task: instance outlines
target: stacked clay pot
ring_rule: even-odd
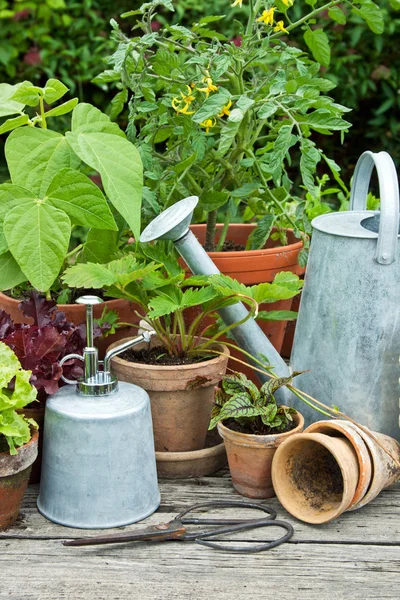
[[[359,509],[372,500],[384,489],[400,480],[400,467],[367,432],[349,421],[329,420],[312,424],[302,433],[293,435],[280,445],[274,457],[272,467],[272,479],[275,492],[279,500],[289,513],[307,523],[318,524],[330,521],[346,511]],[[400,445],[395,439],[380,433],[370,432],[385,449],[400,462]]]

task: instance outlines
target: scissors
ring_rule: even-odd
[[[188,541],[194,541],[195,543],[224,551],[233,552],[252,553],[264,551],[278,546],[289,540],[294,532],[292,525],[284,521],[276,520],[277,512],[273,509],[259,504],[237,501],[217,501],[201,503],[193,505],[178,514],[172,521],[148,527],[135,532],[131,531],[103,536],[75,539],[62,542],[66,546],[76,546],[97,545],[138,541],[146,541],[159,542],[171,540]],[[213,539],[222,534],[227,534],[242,531],[246,531],[269,526],[283,528],[286,532],[279,538],[270,542],[264,542],[251,545],[228,545]],[[267,513],[268,517],[253,519],[237,519],[203,518],[188,515],[200,509],[228,508],[233,507],[244,509],[255,509]],[[204,526],[200,531],[188,531],[185,526],[190,524]],[[210,525],[218,526],[210,529]]]

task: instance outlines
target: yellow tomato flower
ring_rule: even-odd
[[[283,4],[287,7],[289,7],[293,6],[294,2],[294,0],[282,0]]]
[[[179,98],[175,97],[172,100],[171,104],[174,109],[177,113],[181,113],[187,115],[194,114],[195,111],[189,111],[190,105],[190,103],[183,103]]]
[[[229,100],[227,105],[224,106],[220,113],[218,113],[219,118],[220,117],[223,117],[224,115],[229,116],[230,114],[230,107],[232,106],[232,102],[233,101]]]
[[[188,91],[187,94],[189,95],[185,96],[182,91],[180,93],[182,98],[182,102],[189,104],[191,104],[194,100],[195,102],[195,96],[192,95],[193,90],[191,89],[193,88],[188,85],[186,86]]]
[[[278,23],[277,21],[275,28],[274,26],[274,31],[277,32],[282,32],[289,33],[287,29],[284,28],[284,23],[283,21],[279,21]]]
[[[213,82],[211,76],[207,76],[203,78],[203,82],[205,82],[207,86],[208,87],[202,88],[197,88],[198,90],[203,92],[206,94],[206,98],[208,98],[210,93],[218,90],[218,88]]]
[[[274,13],[277,7],[273,7],[268,10],[264,10],[262,14],[257,20],[257,22],[263,22],[267,25],[273,25]]]
[[[231,7],[234,7],[239,6],[241,9],[243,0],[235,0],[231,5]]]
[[[212,119],[210,118],[199,124],[201,125],[201,126],[206,128],[206,133],[208,133],[210,129],[216,125],[216,119],[214,118]]]

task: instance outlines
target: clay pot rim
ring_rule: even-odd
[[[312,524],[322,524],[333,520],[349,509],[352,500],[347,498],[349,489],[341,462],[336,455],[335,449],[331,447],[330,440],[339,438],[332,438],[326,434],[318,433],[304,433],[299,433],[287,440],[284,446],[280,446],[277,452],[285,450],[289,444],[294,444],[299,441],[311,441],[324,447],[334,458],[340,469],[343,482],[343,486],[342,499],[339,505],[325,513],[319,513],[309,516],[306,521],[303,515],[296,514],[282,501],[281,497],[277,494],[278,499],[287,511],[300,520]],[[272,477],[275,490],[276,481],[274,481],[274,474],[272,469]],[[352,451],[355,452],[351,444]],[[345,439],[350,444],[349,440]]]
[[[131,366],[137,369],[142,368],[154,373],[159,371],[166,372],[175,372],[178,367],[180,371],[188,372],[195,369],[200,366],[202,367],[206,364],[214,366],[218,363],[226,360],[229,358],[230,354],[228,347],[221,343],[216,342],[216,347],[222,349],[223,354],[219,355],[212,359],[195,363],[184,365],[152,365],[145,363],[128,361],[118,356],[113,357],[111,361],[124,366]],[[111,344],[107,349],[107,352],[117,346],[137,337],[135,336],[129,336]]]
[[[74,303],[69,304],[57,304],[56,307],[60,312],[65,312],[65,307],[68,307],[68,310],[72,309],[76,306],[76,309],[81,311],[85,306]],[[6,298],[10,302],[14,304],[18,304],[22,302],[24,298],[19,299],[13,298],[4,293],[0,291],[0,303],[2,298]],[[120,298],[111,298],[103,301],[105,303],[109,306],[113,303],[115,304],[123,302],[124,303],[130,301]]]
[[[156,461],[163,462],[188,462],[218,455],[224,450],[224,444],[223,439],[221,442],[215,445],[208,448],[204,448],[200,450],[189,451],[175,452],[156,452]]]
[[[263,435],[241,433],[230,429],[223,424],[223,422],[219,422],[217,425],[220,436],[224,438],[230,438],[230,441],[240,446],[251,447],[277,447],[277,442],[281,443],[289,437],[293,435],[299,435],[304,426],[304,417],[297,409],[295,415],[294,413],[293,418],[298,420],[296,427],[289,431],[281,433],[274,433]]]
[[[39,430],[31,426],[31,433],[32,431],[31,439],[25,444],[16,448],[18,453],[17,455],[12,455],[8,452],[0,452],[0,470],[5,472],[7,463],[12,467],[13,463],[21,459],[20,469],[14,470],[8,475],[7,474],[3,475],[0,473],[0,478],[16,474],[28,468],[33,463],[36,458],[36,455],[31,461],[31,458],[22,455],[22,461],[20,452],[31,454],[34,453],[34,447],[38,448]],[[3,467],[1,464],[3,461]]]
[[[230,259],[232,258],[237,259],[239,255],[242,258],[251,258],[279,253],[280,254],[291,252],[299,250],[304,246],[303,241],[299,240],[300,241],[282,246],[275,246],[271,248],[267,248],[255,250],[240,250],[223,252],[219,251],[208,252],[207,254],[212,258],[225,258]],[[249,223],[232,223],[236,227],[254,229],[257,224]],[[293,233],[293,229],[287,228],[287,232]],[[204,224],[193,224],[196,226],[207,226]],[[217,228],[223,226],[223,224],[217,224]],[[192,225],[188,228],[192,229]]]

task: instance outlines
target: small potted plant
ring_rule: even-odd
[[[32,463],[34,462],[38,451],[38,433],[35,421],[17,412],[29,404],[35,401],[37,392],[30,382],[31,372],[23,369],[14,352],[4,343],[0,342],[0,531],[10,527],[17,519],[22,501],[28,482]]]
[[[79,103],[77,97],[57,105],[69,89],[59,81],[51,78],[42,89],[27,81],[16,85],[0,84],[0,114],[11,116],[0,126],[0,134],[10,132],[5,145],[5,154],[11,181],[0,185],[0,291],[0,308],[7,311],[16,322],[29,322],[18,307],[19,302],[33,289],[43,293],[48,300],[54,298],[69,320],[78,325],[85,320],[85,307],[73,304],[73,291],[60,284],[59,276],[69,264],[91,260],[99,262],[108,261],[131,234],[139,236],[142,192],[142,163],[138,152],[115,122],[111,122],[108,116],[89,104]],[[115,299],[108,302],[108,310],[116,310],[123,321],[133,320],[136,309],[125,300]],[[71,130],[64,135],[49,126],[59,116],[72,112]],[[86,174],[99,173],[105,194]],[[97,306],[95,317],[100,318],[102,308]],[[77,244],[73,234],[79,234],[82,242]]]
[[[291,435],[302,432],[304,425],[304,419],[300,413],[294,409],[276,403],[274,393],[279,387],[291,384],[293,376],[285,378],[273,377],[259,388],[240,372],[223,377],[221,385],[216,394],[209,428],[214,429],[217,425],[220,436],[224,439],[233,485],[240,494],[252,498],[268,498],[274,496],[271,474],[272,460],[278,446]]]

